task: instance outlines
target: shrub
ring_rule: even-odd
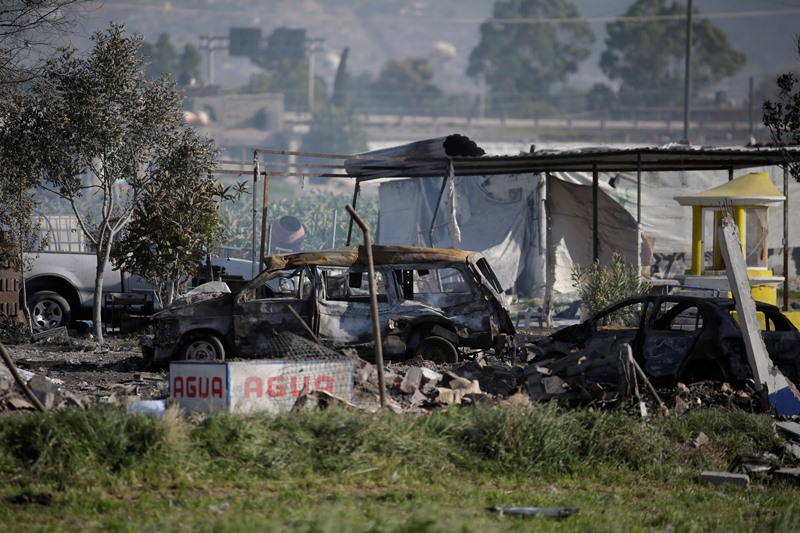
[[[597,261],[587,268],[583,268],[577,264],[573,266],[571,274],[572,285],[577,289],[580,298],[590,314],[596,313],[614,302],[630,297],[647,293],[651,287],[650,283],[643,280],[636,265],[629,263],[618,253],[614,252],[610,271]]]

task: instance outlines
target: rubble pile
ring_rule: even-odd
[[[69,337],[57,339],[50,335],[31,345],[16,345],[7,348],[21,379],[46,410],[58,410],[73,407],[83,408],[93,404],[127,404],[143,399],[165,398],[169,392],[165,371],[149,369],[137,347],[123,347],[115,349],[108,347],[99,348],[90,340]],[[25,393],[6,364],[0,361],[0,412],[22,412],[36,410],[37,406]]]
[[[555,401],[566,406],[587,405],[614,408],[640,407],[643,414],[660,411],[679,415],[693,409],[717,406],[755,412],[764,410],[752,380],[739,385],[708,381],[654,389],[637,370],[627,344],[617,344],[611,339],[605,349],[580,350],[558,358],[544,359],[533,351],[522,350],[527,361],[510,362],[489,352],[459,363],[438,364],[418,357],[384,365],[384,377],[389,407],[398,411],[424,411],[458,405],[528,405],[532,402]],[[16,362],[27,384],[48,410],[99,403],[128,405],[141,400],[166,399],[169,394],[167,371],[147,368],[141,356],[132,349],[122,353],[79,346],[73,343],[69,348],[48,348],[38,344],[35,350],[14,349]],[[335,399],[340,403],[347,403],[359,408],[374,409],[378,407],[380,393],[377,368],[374,364],[358,357],[353,350],[345,350],[344,356],[354,363],[352,397]],[[35,409],[5,366],[0,363],[0,411],[30,410]],[[310,404],[330,403],[331,399],[319,398]],[[313,359],[304,350],[302,360]]]

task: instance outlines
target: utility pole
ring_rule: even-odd
[[[200,44],[199,48],[207,51],[208,85],[213,85],[214,81],[214,51],[228,48],[228,36],[211,36],[200,36]]]
[[[690,106],[689,102],[691,90],[691,60],[692,38],[692,17],[693,13],[692,0],[688,0],[687,11],[686,38],[686,50],[684,100],[684,118],[683,141],[689,142],[689,126]]]
[[[321,44],[324,40],[323,38],[311,38],[307,40],[308,50],[308,61],[309,67],[308,78],[308,109],[309,113],[313,113],[314,103],[315,79],[315,62],[314,53],[324,50]]]

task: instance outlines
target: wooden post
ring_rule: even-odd
[[[762,337],[755,304],[751,291],[737,226],[729,216],[725,216],[720,223],[719,234],[722,249],[727,268],[728,281],[736,304],[736,308],[747,355],[753,374],[756,390],[761,393],[761,400],[765,408],[772,407],[780,415],[792,416],[800,413],[800,393],[771,362]]]

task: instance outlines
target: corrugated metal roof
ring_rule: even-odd
[[[457,133],[447,136],[354,155],[309,153],[270,149],[255,149],[263,158],[262,171],[274,176],[287,176],[337,178],[353,178],[362,181],[384,178],[412,178],[441,177],[449,175],[451,162],[455,176],[526,174],[552,172],[631,172],[733,170],[783,165],[788,161],[800,161],[800,147],[779,148],[775,147],[726,147],[690,146],[676,143],[658,147],[651,146],[631,147],[588,147],[576,149],[534,151],[517,155],[480,155],[485,151],[470,139]],[[292,157],[291,162],[282,158]]]
[[[451,160],[456,176],[522,174],[527,173],[564,172],[631,172],[710,170],[733,170],[785,164],[787,154],[794,160],[800,159],[800,150],[796,147],[785,149],[778,148],[718,147],[691,147],[683,145],[663,147],[611,148],[587,148],[576,150],[554,151],[541,151],[512,156],[452,157],[382,161],[370,160],[348,161],[346,166],[348,175],[364,180],[386,177],[441,177],[448,174]]]

